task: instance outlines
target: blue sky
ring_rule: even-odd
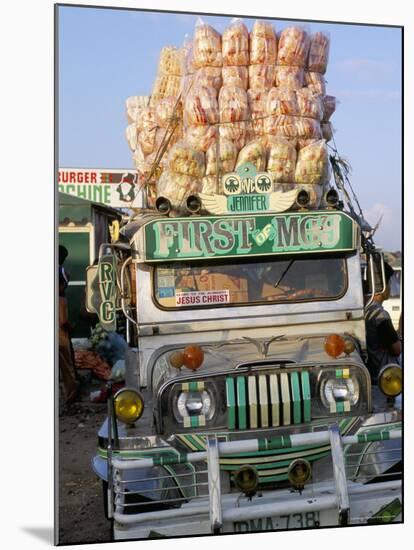
[[[181,46],[186,34],[192,36],[198,15],[151,13],[128,10],[59,7],[59,166],[71,167],[133,168],[131,153],[125,138],[126,119],[125,112],[125,101],[128,96],[150,94],[157,69],[158,58],[161,48],[166,45]],[[331,38],[330,59],[326,76],[328,93],[337,97],[341,103],[332,118],[338,150],[352,164],[352,183],[368,221],[374,224],[383,216],[376,238],[377,244],[389,250],[401,249],[401,101],[401,32],[399,28],[373,27],[358,25],[307,23],[310,32],[318,30],[329,31]],[[221,33],[231,20],[227,17],[202,16]],[[277,32],[293,22],[288,20],[273,20]],[[251,29],[254,19],[245,19],[246,26]]]

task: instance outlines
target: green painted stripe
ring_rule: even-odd
[[[337,402],[336,405],[336,413],[344,413],[344,402]]]
[[[290,375],[291,388],[293,407],[293,424],[297,424],[301,423],[301,396],[299,382],[299,377],[297,372],[292,372]]]
[[[235,395],[234,378],[227,377],[226,382],[226,393],[227,401],[228,423],[228,428],[232,430],[236,428],[236,404]]]
[[[373,442],[378,441],[389,440],[390,439],[390,435],[389,431],[384,431],[380,432],[376,432],[363,434],[358,434],[358,442],[360,443]]]
[[[198,390],[198,382],[197,382],[191,381],[193,382],[189,382],[189,390],[190,392],[194,392]]]
[[[304,415],[303,422],[311,422],[311,399],[310,382],[309,371],[302,371],[301,374],[302,393],[303,405],[303,417]]]
[[[285,436],[279,436],[272,438],[258,439],[258,450],[261,451],[269,449],[273,449],[288,448],[292,447],[291,437],[287,435]]]
[[[261,463],[255,463],[251,465],[257,470],[264,471],[272,468],[285,467],[289,466],[293,460],[281,460],[281,461]],[[329,450],[323,452],[312,455],[307,455],[306,458],[310,463],[324,457],[329,454]],[[230,464],[226,463],[222,464],[220,460],[220,469],[228,471],[236,470],[242,466],[238,463],[234,464]]]
[[[287,474],[280,474],[282,475],[271,476],[260,478],[260,482],[263,483],[269,483],[277,481],[283,481],[288,479],[288,478]]]
[[[188,460],[188,456],[185,452],[184,454],[180,454],[177,456],[167,456],[153,457],[153,461],[154,465],[160,466],[186,463]]]
[[[194,416],[190,417],[190,424],[192,428],[200,427],[199,426],[199,417],[197,416]]]
[[[285,454],[287,453],[286,448],[279,449],[275,449],[261,450],[256,452],[252,452],[240,453],[231,454],[231,458],[248,458],[263,457],[272,455]],[[292,447],[292,453],[294,453],[311,450],[316,450],[321,448],[321,445],[304,445]]]
[[[237,394],[238,421],[238,429],[247,429],[247,414],[246,391],[246,381],[245,377],[239,376],[236,378]]]
[[[402,504],[399,498],[397,498],[392,501],[383,507],[370,518],[369,518],[367,523],[370,524],[391,523],[402,511]]]
[[[336,369],[335,374],[336,372],[336,378],[341,378],[343,377],[343,373],[342,369]]]
[[[191,444],[199,450],[205,450],[205,449],[193,436],[189,435],[187,435],[186,438]]]

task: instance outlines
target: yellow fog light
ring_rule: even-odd
[[[114,397],[115,414],[118,419],[123,422],[129,424],[133,423],[141,417],[144,409],[144,402],[143,398],[139,392],[133,389],[123,388],[116,393]]]
[[[253,496],[257,490],[258,484],[258,476],[257,472],[255,468],[249,465],[243,465],[234,475],[234,480],[235,486],[247,496]]]
[[[310,480],[311,474],[311,465],[307,460],[303,459],[296,459],[290,463],[288,470],[288,478],[291,485],[297,489],[302,490],[305,484]]]
[[[402,389],[402,371],[400,366],[391,364],[385,366],[379,373],[378,381],[379,387],[383,394],[389,397],[397,397],[401,393]]]

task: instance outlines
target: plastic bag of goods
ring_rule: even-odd
[[[127,119],[129,123],[136,122],[140,114],[141,110],[149,105],[150,96],[131,96],[126,99],[126,109]]]
[[[187,75],[182,77],[181,80],[180,92],[182,101],[184,102],[186,97],[192,88],[193,88],[195,79],[194,74],[190,74],[192,75]]]
[[[238,150],[236,146],[232,141],[222,139],[217,143],[215,143],[209,147],[206,153],[206,176],[216,175],[218,170],[219,175],[234,171],[238,154]],[[219,157],[218,162],[217,161],[217,152]]]
[[[154,82],[151,98],[151,105],[155,106],[159,100],[164,98],[170,96],[178,97],[181,89],[181,77],[168,75],[168,76],[161,75],[157,77]]]
[[[147,155],[159,150],[164,145],[169,147],[176,141],[178,137],[173,134],[172,138],[169,139],[167,145],[167,139],[170,134],[170,131],[163,128],[156,129],[155,127],[151,130],[144,130],[138,134],[138,144],[141,148],[143,152]]]
[[[222,72],[223,86],[228,87],[239,87],[247,90],[249,81],[249,71],[247,67],[239,66],[223,66]]]
[[[139,116],[136,123],[138,131],[148,130],[152,130],[156,127],[155,114],[153,107],[149,106],[141,109]]]
[[[136,169],[143,177],[146,181],[152,171],[153,176],[150,178],[155,180],[159,178],[161,174],[166,168],[166,164],[167,160],[165,155],[159,159],[155,167],[155,162],[158,156],[156,151],[148,155],[144,155],[141,148],[139,146],[133,155],[133,161]]]
[[[325,79],[323,75],[315,72],[305,71],[304,78],[305,86],[313,92],[321,95],[325,95],[326,91],[326,83]]]
[[[203,126],[198,126],[186,127],[184,134],[185,141],[187,142],[189,146],[197,150],[205,152],[216,142],[218,133],[218,129],[216,125],[207,125]]]
[[[205,157],[204,153],[196,150],[191,147],[184,141],[180,141],[173,146],[169,154],[167,163],[169,171],[178,174],[182,174],[197,178],[203,177],[205,170]]]
[[[317,120],[322,120],[323,114],[323,105],[322,96],[313,92],[313,91],[308,88],[303,88],[296,91],[297,101],[300,116],[313,118]]]
[[[163,99],[158,102],[157,107],[155,111],[155,121],[158,126],[164,128],[171,127],[174,122],[177,123],[182,119],[182,105],[181,101],[178,101],[176,97],[171,97],[171,96]]]
[[[157,197],[163,197],[169,200],[173,209],[178,210],[184,209],[187,197],[199,193],[202,187],[201,179],[195,178],[187,175],[172,173],[168,171],[165,171],[158,180],[156,186],[156,191]]]
[[[264,122],[264,126],[265,134],[271,136],[275,136],[287,138],[297,138],[297,131],[296,122],[297,116],[285,115],[267,115],[267,116]]]
[[[195,29],[193,44],[193,68],[196,69],[207,66],[220,67],[222,66],[222,46],[221,35],[211,26],[203,23],[202,19],[198,19]]]
[[[194,86],[205,86],[214,88],[218,92],[223,84],[222,69],[221,67],[203,67],[194,72]]]
[[[321,139],[322,135],[321,126],[319,121],[313,118],[300,116],[295,118],[296,134],[297,138],[314,139]]]
[[[296,116],[299,114],[299,110],[296,93],[294,90],[278,88],[273,87],[268,94],[266,104],[266,115],[285,115]]]
[[[272,173],[273,181],[277,183],[285,183],[294,182],[296,161],[297,155],[295,145],[283,138],[268,138],[268,149],[269,153],[267,165],[267,171]]]
[[[323,99],[323,121],[329,121],[331,117],[335,111],[337,106],[340,102],[334,96],[326,95]]]
[[[317,72],[323,74],[325,74],[327,67],[329,55],[330,39],[329,34],[321,32],[316,32],[311,36],[307,67],[309,71]]]
[[[275,82],[277,87],[286,89],[297,90],[302,88],[304,84],[304,69],[300,67],[288,66],[275,66]]]
[[[264,121],[266,114],[266,103],[268,92],[264,90],[257,90],[249,89],[247,92],[249,110],[251,119],[250,128],[253,136],[264,136]]]
[[[138,143],[138,132],[137,128],[136,123],[131,123],[133,124],[128,125],[126,129],[126,140],[127,138],[128,145],[131,151],[135,151],[137,149]]]
[[[264,171],[266,167],[266,151],[265,147],[260,139],[257,139],[245,145],[239,152],[236,165],[236,169],[240,167],[244,163],[248,162],[254,165],[258,171]]]
[[[240,122],[248,119],[248,107],[247,94],[244,89],[237,87],[222,87],[219,93],[218,101],[219,107],[220,122]]]
[[[167,46],[162,49],[160,55],[158,69],[158,74],[182,76],[183,56],[184,51],[173,46]]]
[[[310,44],[310,39],[308,34],[304,28],[296,26],[285,28],[280,34],[278,46],[277,61],[277,65],[284,65],[300,67],[305,67],[308,56]]]
[[[295,173],[295,183],[316,184],[322,185],[328,180],[329,176],[328,153],[326,144],[324,140],[320,140],[299,150]]]
[[[317,138],[298,138],[297,141],[297,149],[298,151],[306,147],[319,141],[319,139]],[[322,133],[322,129],[321,127],[321,131]]]
[[[185,99],[184,106],[184,122],[185,126],[205,125],[216,124],[219,120],[219,112],[216,91],[214,88],[206,86],[193,86]]]
[[[219,128],[219,132],[220,140],[227,140],[233,142],[237,149],[239,150],[245,145],[247,136],[248,126],[246,122],[236,122],[232,123],[226,123],[220,124]]]
[[[327,142],[331,141],[333,137],[333,130],[332,126],[330,122],[322,122],[321,125],[323,139],[327,140],[325,141]]]
[[[184,76],[193,74],[194,70],[193,65],[193,42],[186,33],[184,40],[182,48],[182,67],[181,74]]]
[[[275,64],[277,53],[277,46],[275,30],[271,24],[261,21],[256,21],[253,26],[250,36],[250,65],[262,64],[269,65]]]
[[[249,35],[247,27],[244,24],[240,18],[235,18],[225,30],[222,37],[222,50],[223,66],[245,66],[249,65]]]
[[[275,79],[276,67],[273,65],[249,65],[249,85],[251,89],[260,90],[269,90],[273,85],[274,87]]]
[[[201,193],[209,195],[215,194],[220,192],[221,188],[221,175],[217,180],[217,175],[209,175],[211,176],[206,176],[202,178],[202,184]]]

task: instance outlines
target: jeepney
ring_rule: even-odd
[[[97,450],[92,467],[103,483],[107,517],[113,524],[114,539],[130,539],[393,522],[402,522],[400,368],[389,364],[381,374],[378,386],[372,386],[366,363],[364,304],[383,283],[382,256],[365,244],[358,220],[344,209],[331,190],[320,209],[310,209],[303,190],[277,209],[274,200],[256,186],[239,201],[231,200],[232,187],[220,214],[199,214],[209,198],[189,197],[187,216],[170,217],[167,203],[158,200],[157,210],[143,210],[123,226],[110,244],[102,246],[98,265],[88,269],[88,308],[99,313],[102,326],[116,331],[116,310],[122,311],[127,320],[128,349],[125,387],[108,399],[108,417],[99,432]]]

